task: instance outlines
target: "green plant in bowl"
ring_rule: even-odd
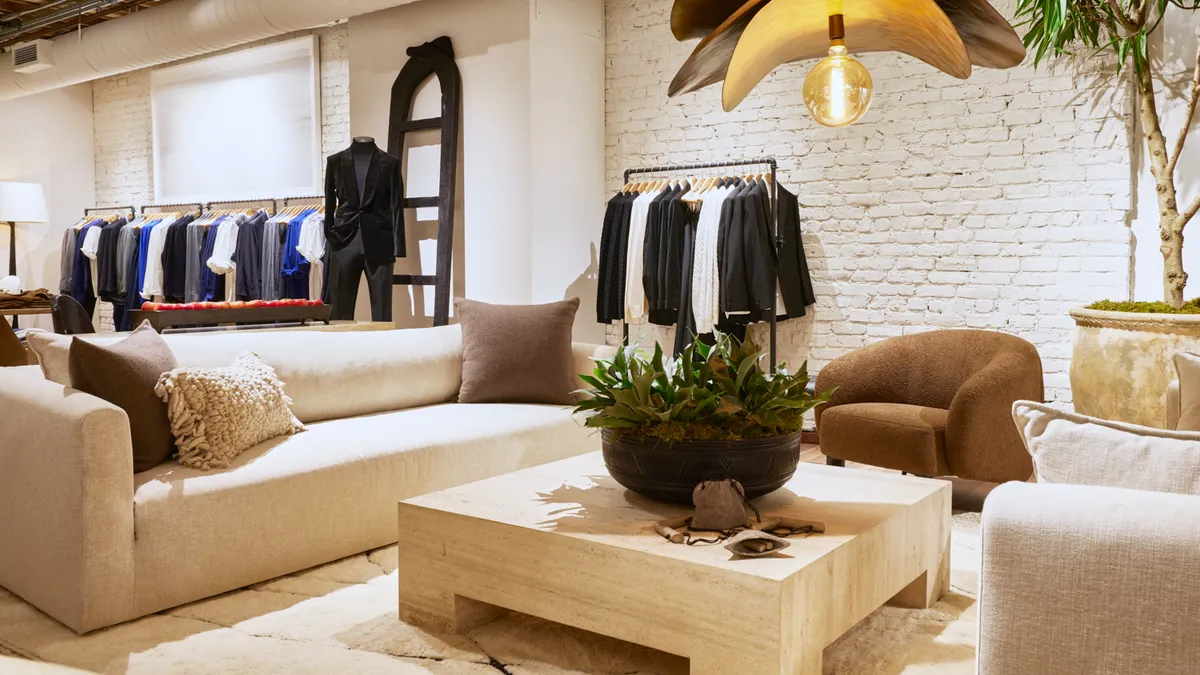
[[[576,412],[584,415],[587,427],[613,430],[615,434],[657,439],[672,444],[683,441],[752,439],[786,435],[801,431],[805,412],[829,400],[833,390],[813,395],[808,392],[807,362],[794,374],[782,363],[773,375],[762,368],[763,351],[755,344],[718,332],[712,346],[696,341],[677,358],[665,359],[661,346],[656,344],[652,357],[630,346],[622,346],[611,359],[597,359],[593,374],[580,376],[591,387],[581,391],[590,397],[577,405]]]

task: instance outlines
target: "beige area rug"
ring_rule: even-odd
[[[575,674],[688,675],[687,660],[523,615],[512,614],[462,636],[431,633],[401,623],[397,618],[396,548],[392,546],[215,597],[80,637],[5,590],[0,588],[0,652],[105,673],[130,673],[162,675],[223,673],[299,675],[337,673],[405,675],[564,675]],[[958,514],[954,520],[951,591],[931,610],[913,610],[885,607],[870,616],[825,651],[825,675],[972,675],[974,670],[979,551],[979,514]]]

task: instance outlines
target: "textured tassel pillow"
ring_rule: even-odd
[[[291,400],[284,392],[284,383],[277,378],[274,370],[255,353],[247,352],[239,357],[233,366],[222,368],[178,368],[162,375],[155,388],[156,394],[168,404],[168,414],[181,464],[203,470],[227,468],[231,460],[246,450],[266,440],[305,430],[290,410]]]

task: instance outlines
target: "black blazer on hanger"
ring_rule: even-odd
[[[351,243],[356,233],[361,232],[366,259],[374,263],[387,263],[406,256],[406,245],[403,202],[404,192],[399,159],[375,147],[367,172],[364,196],[360,201],[353,154],[350,147],[332,155],[327,159],[325,196],[326,202],[325,235],[332,250],[341,250]]]

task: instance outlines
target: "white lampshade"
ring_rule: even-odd
[[[48,218],[42,186],[38,184],[14,182],[0,182],[0,222],[37,223],[43,223],[48,222]]]

